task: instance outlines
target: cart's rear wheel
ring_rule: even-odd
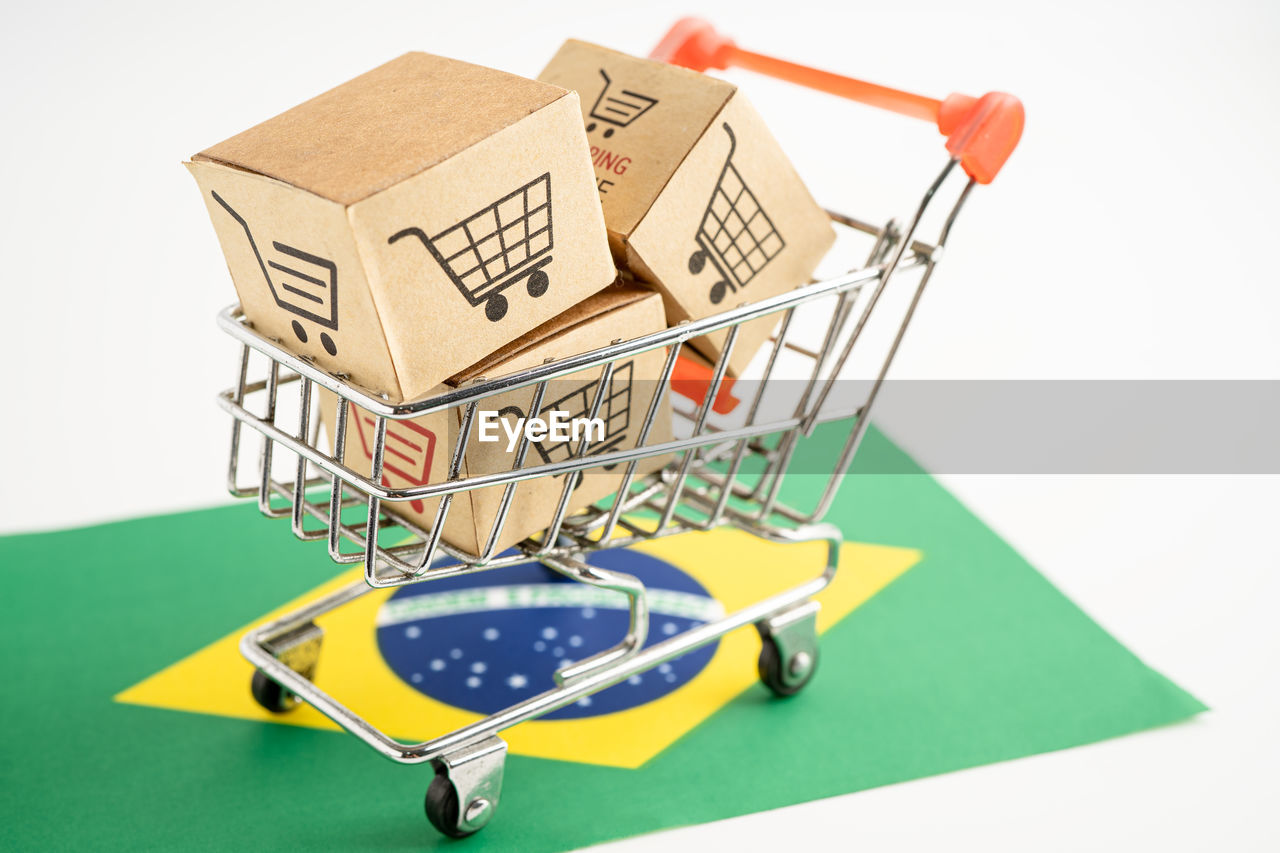
[[[488,298],[485,309],[486,316],[491,322],[496,322],[502,319],[507,312],[508,307],[508,303],[505,297],[500,294],[494,294]]]
[[[688,262],[688,268],[691,273],[696,275],[704,269],[707,258],[706,251],[698,250],[691,255]]]
[[[297,696],[266,676],[263,672],[255,670],[251,682],[251,692],[256,702],[265,709],[273,713],[284,713],[292,710],[298,706],[299,702]]]
[[[710,299],[713,304],[719,304],[724,298],[727,292],[727,283],[723,280],[715,283],[710,290]]]
[[[526,285],[528,294],[535,298],[539,297],[546,293],[549,287],[549,276],[544,270],[540,269],[533,272],[529,277]]]
[[[284,665],[308,681],[314,680],[323,640],[323,630],[313,623],[308,622],[297,626],[262,644],[262,648]],[[260,706],[273,713],[282,713],[294,709],[301,701],[298,696],[267,676],[263,671],[254,669],[250,687],[253,697]]]
[[[761,680],[776,696],[787,697],[796,694],[810,682],[816,669],[817,653],[803,651],[795,653],[785,663],[778,645],[771,639],[766,638],[762,642],[762,646],[758,662],[758,673]]]

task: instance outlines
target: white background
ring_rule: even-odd
[[[184,157],[409,49],[424,49],[533,76],[568,35],[643,54],[677,17],[697,11],[752,48],[932,95],[1004,89],[1023,97],[1030,116],[1023,144],[995,185],[976,193],[897,364],[895,376],[919,378],[1280,378],[1280,294],[1275,267],[1280,10],[1273,3],[1075,3],[1057,8],[1025,3],[596,3],[217,3],[23,4],[8,11],[0,38],[3,267],[10,304],[0,335],[6,386],[0,429],[7,460],[0,488],[0,531],[40,529],[220,503],[227,424],[211,397],[232,381],[236,348],[214,328],[213,313],[234,299],[230,282]],[[949,477],[946,483],[1110,631],[1215,709],[1195,722],[1099,745],[620,843],[623,849],[812,844],[904,849],[1277,849],[1278,669],[1276,524],[1280,487],[1276,478]],[[906,212],[941,159],[941,140],[928,127],[731,72],[749,93],[823,203],[875,220]]]

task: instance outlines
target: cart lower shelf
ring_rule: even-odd
[[[313,680],[322,652],[323,631],[314,620],[375,590],[360,579],[318,601],[250,631],[239,644],[242,653],[256,668],[250,687],[255,701],[271,713],[287,713],[305,701],[386,757],[401,764],[431,764],[436,770],[423,802],[428,820],[439,832],[454,838],[474,834],[492,819],[499,805],[507,746],[498,734],[506,728],[544,715],[706,645],[739,628],[754,624],[762,640],[757,669],[761,682],[780,698],[798,694],[813,678],[818,660],[816,618],[820,605],[812,598],[830,583],[838,566],[842,534],[834,525],[818,524],[790,531],[743,528],[773,542],[827,542],[826,564],[815,578],[742,609],[648,646],[648,612],[646,588],[632,577],[565,557],[538,558],[549,568],[584,583],[629,594],[633,619],[627,634],[616,646],[558,670],[553,688],[430,741],[406,744],[381,732],[317,686]]]

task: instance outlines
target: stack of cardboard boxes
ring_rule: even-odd
[[[755,112],[731,84],[693,72],[570,40],[535,81],[441,57],[410,53],[194,156],[188,167],[198,181],[245,314],[259,332],[391,403],[409,401],[643,335],[803,285],[835,237],[830,225]],[[662,396],[648,445],[671,435],[665,389],[654,389],[667,354],[657,349],[615,365],[597,413],[606,429],[590,443],[593,453],[633,447],[653,393]],[[393,487],[445,480],[462,421],[453,410],[389,425],[382,479]],[[532,387],[490,401],[495,412],[473,419],[463,475],[510,471],[518,442],[507,440],[533,403]],[[501,486],[456,495],[442,538],[471,554],[485,549],[503,495]],[[505,548],[548,525],[564,483],[546,478],[522,483],[496,546]],[[551,383],[539,410],[583,418],[602,376],[599,367]],[[349,413],[345,463],[355,471],[370,472],[372,418],[358,410]],[[738,376],[772,333],[768,317],[743,327],[727,365]],[[622,473],[592,470],[576,485],[571,510],[585,506],[615,491]],[[546,438],[531,444],[523,464],[532,466],[568,457],[575,445]],[[435,501],[387,502],[383,508],[429,526],[435,515]],[[709,360],[721,356],[724,332],[691,342]],[[338,398],[321,394],[321,420],[332,428]],[[642,462],[642,474],[664,460]]]

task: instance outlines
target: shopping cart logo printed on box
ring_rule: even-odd
[[[436,441],[436,436],[432,431],[412,421],[402,420],[388,420],[383,448],[383,470],[381,484],[389,488],[426,485],[430,482],[430,475]],[[349,403],[350,420],[354,421],[365,458],[371,461],[373,457],[374,434],[376,427],[373,416],[357,408],[354,403]],[[423,500],[413,500],[409,504],[415,512],[423,513],[425,505]],[[394,475],[400,482],[393,486],[391,479]]]
[[[616,449],[625,440],[629,425],[634,363],[633,359],[617,366],[614,370],[608,385],[606,396],[601,400],[596,419],[603,424],[603,439],[588,445],[585,456],[600,455]],[[598,380],[590,380],[542,408],[542,412],[565,411],[571,421],[588,421],[595,389],[599,384]],[[575,440],[552,441],[545,439],[531,443],[544,464],[569,460],[575,457]],[[523,419],[525,414],[514,405],[502,409],[499,415],[509,415]],[[589,430],[588,437],[599,431]],[[606,471],[616,466],[605,466]]]
[[[629,361],[615,367],[608,385],[607,394],[601,401],[597,414],[598,418],[604,422],[604,435],[601,441],[589,447],[587,455],[599,455],[614,449],[625,439],[629,421],[634,361]],[[569,412],[572,418],[586,418],[590,412],[593,392],[599,383],[593,379],[553,402],[548,408]],[[534,446],[546,464],[551,464],[562,450],[566,460],[573,457],[569,442],[550,444],[542,441]]]
[[[722,123],[729,140],[729,152],[700,224],[695,240],[699,247],[689,258],[688,269],[694,275],[700,274],[709,259],[719,275],[719,280],[712,285],[709,295],[712,304],[719,304],[730,291],[735,292],[749,283],[786,245],[773,222],[760,205],[758,200],[733,163],[736,139],[730,124]]]
[[[546,172],[432,237],[417,227],[406,228],[388,237],[388,245],[410,236],[418,238],[472,307],[484,303],[487,318],[496,323],[506,315],[509,305],[502,291],[524,279],[528,294],[536,299],[548,291],[550,279],[544,268],[552,262],[553,237],[550,172]]]
[[[243,231],[275,301],[280,308],[334,332],[338,331],[337,268],[333,261],[273,240],[272,248],[287,260],[283,262],[274,259],[264,261],[247,222],[214,190],[211,196],[237,223]],[[337,347],[329,333],[321,331],[320,342],[330,356],[337,356]],[[302,343],[307,343],[309,337],[305,326],[296,319],[291,322],[294,333]],[[280,282],[273,280],[269,267],[281,275]],[[315,274],[298,268],[311,269]]]
[[[634,91],[617,87],[604,69],[600,67],[599,72],[604,81],[604,85],[589,113],[590,122],[586,126],[587,132],[593,132],[602,123],[609,125],[602,132],[602,137],[609,138],[614,134],[616,128],[624,128],[628,126],[658,103],[657,99]]]

